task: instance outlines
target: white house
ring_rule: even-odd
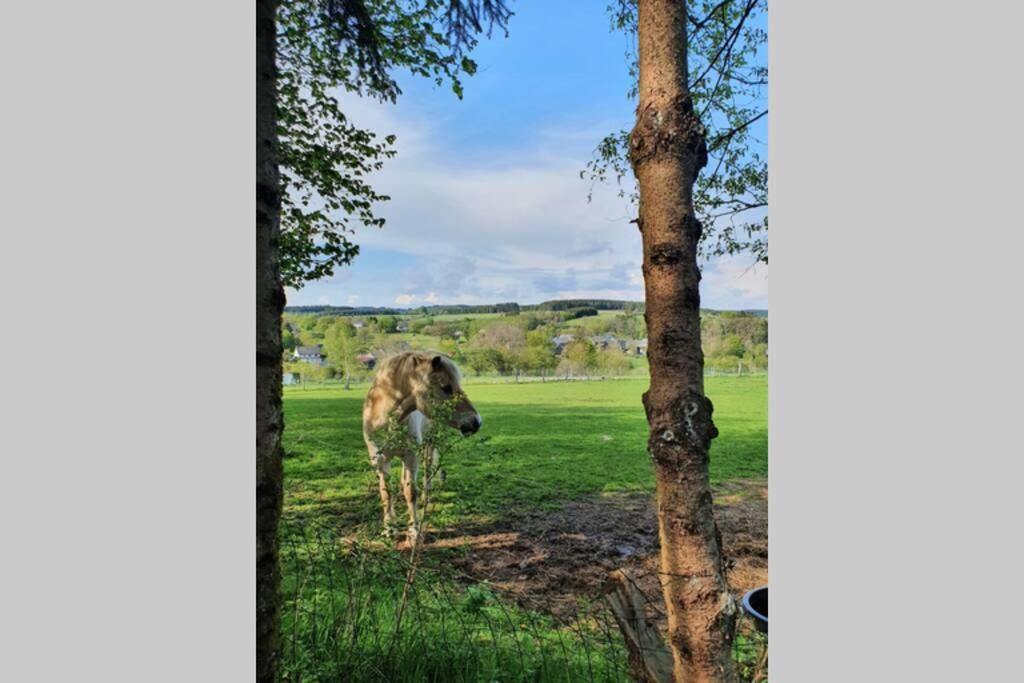
[[[293,360],[301,361],[320,366],[325,365],[324,355],[321,344],[314,346],[299,346],[294,349]]]

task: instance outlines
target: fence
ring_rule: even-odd
[[[647,379],[649,376],[647,368],[643,368],[619,375],[603,374],[596,372],[589,375],[575,375],[567,377],[565,374],[544,376],[520,375],[517,380],[513,375],[501,375],[493,373],[481,375],[465,374],[462,383],[468,385],[481,384],[546,383],[638,379]],[[712,368],[705,368],[705,377],[747,377],[754,376],[763,377],[769,374],[767,369],[745,369],[725,371]],[[294,390],[309,387],[342,386],[346,383],[340,379],[324,379],[326,380],[304,382],[300,381],[284,385]],[[350,381],[352,390],[365,389],[369,386],[370,378]]]
[[[402,596],[409,561],[402,553],[373,544],[339,538],[326,524],[293,517],[281,520],[282,618],[280,677],[282,681],[350,681],[355,682],[458,681],[591,681],[614,682],[631,680],[623,639],[607,607],[597,596],[580,602],[576,616],[563,620],[544,613],[542,605],[525,605],[491,585],[458,573],[439,555],[428,556],[420,565],[411,591]],[[766,651],[766,639],[744,623],[733,648],[744,680],[752,680]]]

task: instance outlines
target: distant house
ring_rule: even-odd
[[[647,337],[643,339],[635,340],[629,340],[626,344],[625,351],[630,354],[636,356],[644,356],[647,354],[648,346],[648,342]]]
[[[371,370],[375,367],[377,360],[376,356],[371,353],[364,353],[356,356],[357,361],[365,368]]]
[[[365,327],[365,322],[361,320],[356,320],[352,322],[352,327],[356,329],[361,329]]]
[[[597,347],[603,350],[611,348],[618,348],[625,351],[627,343],[625,340],[621,340],[610,334],[606,334],[587,338]]]
[[[321,366],[325,365],[324,355],[321,344],[315,346],[299,346],[295,348],[293,355],[293,359],[299,361],[306,362],[314,365]]]
[[[555,348],[555,352],[560,354],[565,346],[576,339],[575,335],[569,334],[564,334],[552,338],[551,341]]]

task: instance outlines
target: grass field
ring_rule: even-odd
[[[583,316],[585,317],[576,318],[566,321],[563,324],[567,326],[574,327],[587,324],[585,321],[592,320],[594,316]],[[622,311],[618,310],[598,310],[598,317],[606,317],[610,318],[618,315],[622,315]]]
[[[381,528],[377,485],[361,436],[360,415],[366,384],[346,391],[339,385],[285,388],[285,485],[282,589],[285,595],[283,668],[286,680],[626,680],[623,653],[593,619],[570,627],[553,623],[545,615],[493,600],[486,585],[468,587],[426,574],[418,581],[430,589],[417,597],[415,626],[394,645],[380,635],[392,628],[401,580],[400,552],[382,550],[375,541]],[[647,427],[641,401],[647,379],[508,384],[478,383],[468,380],[466,390],[484,419],[484,426],[463,451],[442,461],[448,479],[435,495],[430,529],[494,522],[515,511],[555,509],[572,500],[603,493],[653,490],[653,475],[645,447]],[[767,477],[767,376],[706,378],[706,391],[714,403],[719,436],[713,443],[710,465],[713,482]],[[306,534],[298,544],[295,523],[313,519],[330,540],[310,544]],[[337,538],[357,539],[363,550],[342,552]],[[399,493],[395,510],[405,519],[404,501]],[[397,465],[392,472],[395,493],[399,491]],[[437,650],[442,639],[448,651]]]
[[[443,463],[448,478],[443,491],[438,494],[435,522],[498,514],[509,505],[548,506],[586,494],[623,490],[653,489],[653,475],[645,448],[647,427],[641,401],[647,379],[515,384],[468,384],[466,390],[484,419],[484,426],[466,453]],[[291,511],[319,511],[360,525],[377,522],[376,481],[362,440],[360,418],[365,389],[319,388],[285,388],[285,452],[286,508]],[[767,376],[708,378],[706,390],[715,405],[715,421],[721,433],[712,446],[711,480],[767,477]],[[369,492],[372,511],[363,510]]]
[[[470,319],[494,319],[507,315],[503,313],[453,313],[451,314],[431,314],[429,317],[439,321],[446,321]]]

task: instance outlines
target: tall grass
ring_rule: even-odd
[[[629,681],[625,654],[618,632],[600,605],[582,605],[578,616],[568,623],[519,606],[485,583],[467,583],[441,566],[420,566],[399,631],[395,627],[407,565],[401,554],[339,539],[323,526],[293,519],[283,522],[282,567],[282,644],[279,670],[282,681],[348,681],[359,682],[444,681]]]
[[[400,553],[337,538],[323,525],[290,518],[282,524],[282,643],[279,673],[282,682],[349,681],[354,683],[459,682],[588,681],[615,682],[631,680],[621,636],[602,602],[582,603],[576,618],[566,621],[520,606],[487,583],[468,582],[443,566],[420,566],[400,630],[394,630],[408,564]],[[766,681],[766,638],[741,619],[733,650],[743,681]]]

